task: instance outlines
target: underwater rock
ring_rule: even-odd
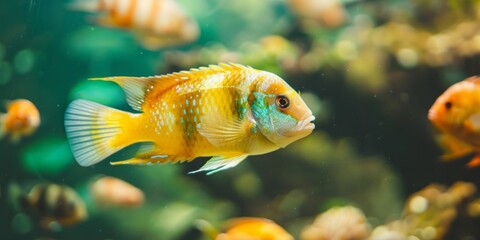
[[[329,240],[333,239],[340,240],[359,240],[366,239],[370,233],[371,228],[364,214],[360,209],[350,206],[343,207],[334,207],[319,215],[312,224],[304,229],[301,234],[301,240]]]
[[[476,187],[472,183],[462,182],[455,182],[449,189],[441,185],[437,184],[432,184],[417,192],[411,195],[406,202],[402,218],[385,225],[378,226],[372,233],[371,240],[412,239],[439,240],[444,238],[451,224],[456,218],[460,216],[465,209],[464,204],[472,201],[472,197],[476,191]]]

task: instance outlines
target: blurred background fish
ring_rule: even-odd
[[[337,27],[342,24],[347,20],[347,17],[342,1],[336,0],[288,0],[289,4],[292,11],[297,15],[303,18],[313,20],[327,27]]]
[[[34,186],[28,194],[18,193],[19,192],[13,194],[14,201],[18,201],[20,209],[40,224],[41,227],[50,230],[56,230],[57,227],[73,225],[79,223],[87,218],[87,211],[84,201],[79,196],[76,191],[68,186],[64,185],[42,183]]]
[[[8,101],[6,105],[7,111],[5,114],[0,113],[0,138],[4,135],[9,135],[12,142],[16,143],[23,137],[33,134],[40,124],[40,115],[38,110],[34,104],[30,101],[25,99],[16,99],[18,100]]]
[[[477,154],[480,153],[480,77],[474,76],[455,84],[450,87],[440,96],[437,99],[428,112],[428,119],[441,131],[440,142],[447,150],[447,154],[442,157],[447,160],[461,157],[473,153]],[[476,155],[467,165],[471,167],[480,166],[480,155]]]
[[[84,100],[76,100],[69,105],[65,117],[66,132],[76,160],[81,166],[89,166],[99,162],[119,150],[137,142],[151,142],[144,144],[133,159],[112,163],[115,164],[146,164],[189,161],[202,156],[214,156],[199,171],[207,171],[211,173],[236,166],[249,155],[256,155],[272,152],[308,135],[314,130],[314,116],[299,94],[277,75],[236,64],[221,64],[160,76],[146,77],[111,77],[95,79],[114,82],[120,85],[125,91],[129,105],[134,109],[144,113],[138,114],[129,113]]]
[[[143,204],[144,200],[144,195],[142,191],[136,187],[120,179],[114,177],[106,176],[96,178],[90,186],[89,191],[92,198],[97,206],[104,207],[114,206],[129,207],[134,207]]]
[[[263,218],[246,217],[244,218],[238,218],[229,220],[227,224],[227,228],[226,232],[218,235],[214,240],[294,240],[293,236],[289,234],[286,230],[271,220]]]
[[[80,1],[80,0],[69,5],[70,9],[79,11],[92,12],[99,15],[96,19],[96,23],[102,26],[125,29],[133,33],[145,48],[151,50],[157,50],[161,48],[183,44],[195,41],[199,35],[199,27],[195,20],[174,0],[90,0]]]

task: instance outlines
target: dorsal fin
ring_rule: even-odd
[[[122,76],[101,78],[91,78],[88,80],[95,80],[112,81],[116,83],[121,86],[125,93],[127,97],[127,103],[134,109],[138,111],[142,111],[142,106],[144,102],[145,94],[152,90],[154,87],[158,90],[165,89],[165,90],[182,82],[188,79],[188,76],[176,77],[169,77],[169,75],[165,75],[163,76],[139,77],[126,77]]]
[[[208,67],[201,67],[197,69],[191,69],[188,71],[183,71],[165,75],[146,77],[127,77],[123,76],[99,78],[91,78],[88,80],[94,80],[113,81],[122,87],[126,94],[128,104],[134,109],[138,111],[142,111],[142,106],[145,100],[145,96],[151,91],[155,91],[155,95],[159,96],[168,89],[184,82],[197,79],[197,74],[212,74],[227,71],[244,70],[248,68],[240,64],[228,63],[230,64],[221,63],[218,65],[211,65]]]

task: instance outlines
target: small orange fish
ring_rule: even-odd
[[[21,137],[28,136],[34,133],[40,124],[40,115],[38,110],[33,103],[28,100],[24,99],[18,99],[7,103],[7,113],[3,114],[0,114],[0,137],[4,135],[10,135],[11,142],[18,142]]]
[[[141,205],[144,201],[144,196],[143,192],[139,189],[128,183],[120,179],[106,176],[107,177],[102,177],[93,182],[90,187],[90,192],[93,199],[97,205],[102,206],[116,206],[133,207]]]
[[[71,9],[88,12],[103,13],[97,19],[97,23],[102,26],[126,29],[134,33],[145,48],[152,50],[156,50],[164,47],[187,43],[196,40],[199,34],[199,27],[195,20],[183,10],[179,4],[173,0],[90,0],[86,1],[80,1],[71,5]]]
[[[133,159],[116,162],[111,164],[148,164],[190,161],[201,156],[214,156],[199,171],[207,171],[211,173],[233,167],[250,155],[258,155],[274,151],[308,135],[313,131],[315,117],[297,92],[279,77],[271,73],[236,64],[220,64],[161,76],[145,77],[111,77],[95,79],[115,82],[123,88],[127,96],[127,101],[131,107],[142,113],[129,113],[84,100],[77,100],[71,103],[66,111],[65,122],[67,136],[75,157],[80,165],[89,166],[101,161],[126,146],[140,142],[145,143]]]
[[[255,218],[239,218],[231,220],[228,225],[228,230],[224,233],[219,234],[214,240],[293,240],[294,238],[285,230],[274,222],[268,219],[262,218]]]
[[[435,102],[428,112],[428,118],[442,133],[440,140],[441,144],[450,151],[441,158],[448,160],[464,156],[475,152],[476,156],[467,164],[470,167],[480,166],[480,77],[474,76],[453,85],[446,90]]]

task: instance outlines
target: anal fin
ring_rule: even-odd
[[[217,156],[213,157],[209,160],[199,169],[198,170],[189,172],[189,174],[195,173],[203,171],[208,171],[206,175],[210,175],[219,171],[234,167],[240,163],[242,161],[249,155],[246,154],[242,154],[244,155],[224,156]]]
[[[474,150],[472,147],[465,143],[457,139],[450,135],[446,134],[443,134],[439,136],[438,140],[440,144],[445,150],[446,151],[441,157],[442,160],[447,161],[453,160],[467,155],[473,152]]]
[[[167,155],[155,155],[147,158],[140,158],[136,157],[126,160],[118,161],[114,162],[110,162],[111,165],[147,165],[160,164],[168,162],[172,159]]]

